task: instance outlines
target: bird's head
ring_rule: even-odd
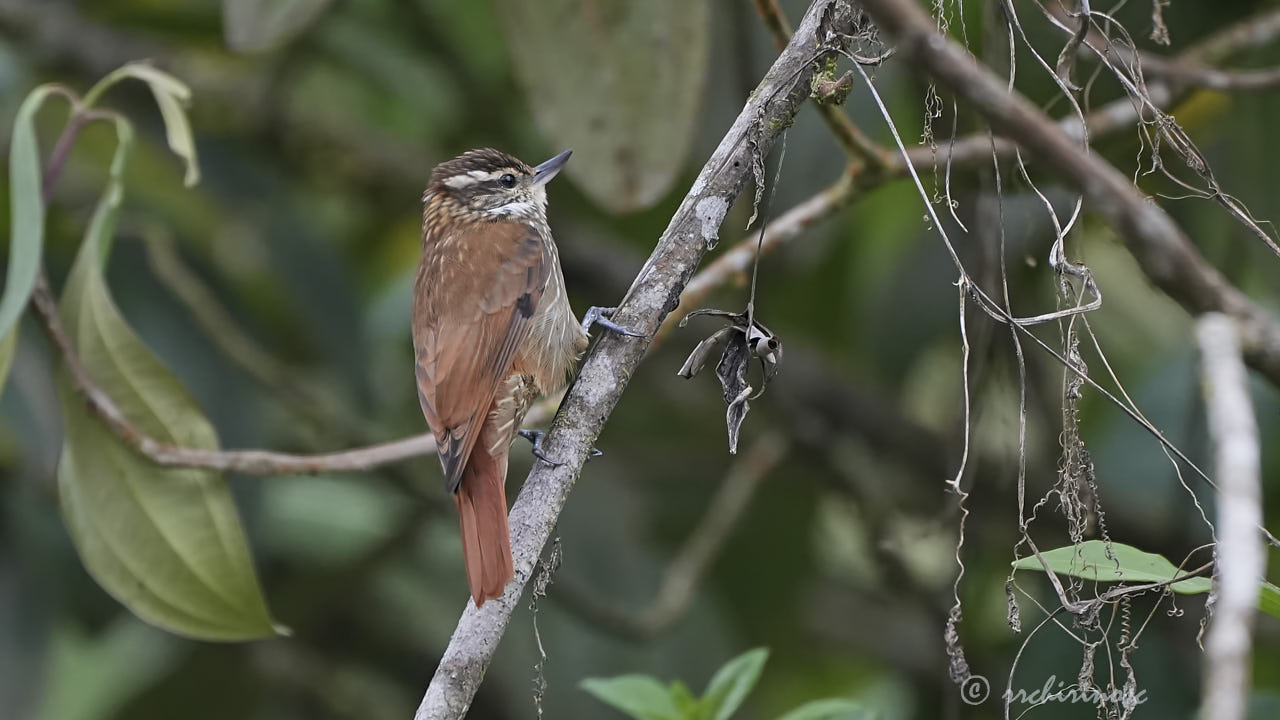
[[[512,155],[493,149],[486,148],[469,151],[439,165],[433,170],[427,195],[429,201],[432,196],[477,219],[499,220],[504,219],[545,219],[546,201],[545,185],[564,167],[572,151],[567,150],[533,168]]]

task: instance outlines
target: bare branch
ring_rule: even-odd
[[[1147,75],[1163,77],[1178,85],[1192,87],[1198,87],[1222,91],[1261,91],[1275,89],[1280,86],[1280,68],[1271,68],[1255,70],[1221,70],[1211,67],[1168,63],[1155,68],[1144,65]]]
[[[964,98],[1005,134],[1039,157],[1082,192],[1096,210],[1116,228],[1149,280],[1193,314],[1216,311],[1230,315],[1240,329],[1247,363],[1280,387],[1280,324],[1208,264],[1173,220],[1156,204],[1141,194],[1124,175],[1095,154],[1081,152],[1077,142],[1022,95],[1009,92],[1004,81],[979,63],[962,48],[939,35],[931,18],[913,3],[902,0],[867,0],[863,5],[884,29],[899,39],[900,52]]]
[[[1217,517],[1218,544],[1215,549],[1217,597],[1205,647],[1204,696],[1201,717],[1214,720],[1242,720],[1246,715],[1251,669],[1251,638],[1260,579],[1265,571],[1265,549],[1255,529],[1263,520],[1261,501],[1261,463],[1259,439],[1236,330],[1230,318],[1211,312],[1199,321],[1197,330],[1210,432],[1216,448],[1216,474],[1220,487]]]
[[[564,465],[537,464],[528,477],[509,515],[516,577],[503,595],[478,609],[469,601],[416,714],[416,720],[458,719],[464,715],[480,683],[533,568],[591,448],[647,349],[648,340],[605,334],[590,351],[546,439],[547,452]],[[766,152],[782,128],[788,125],[807,94],[816,63],[829,55],[835,37],[853,32],[853,10],[847,2],[813,2],[792,39],[756,89],[731,128],[704,167],[615,314],[615,322],[653,335],[666,315],[677,306],[680,293],[717,232],[726,212],[749,178],[752,152]]]

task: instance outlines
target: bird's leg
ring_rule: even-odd
[[[642,334],[634,332],[610,320],[611,315],[616,311],[617,307],[609,307],[591,306],[583,317],[582,326],[584,332],[589,332],[592,325],[598,325],[604,328],[620,334],[632,337],[646,337]]]
[[[542,445],[546,434],[544,431],[533,429],[521,429],[517,431],[519,435],[532,443],[532,453],[539,459],[555,467],[562,466],[564,463],[552,460],[544,454]],[[592,458],[602,456],[602,451],[592,447],[586,461],[589,462]]]

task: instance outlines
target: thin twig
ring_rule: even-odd
[[[1230,318],[1213,312],[1202,317],[1197,327],[1209,428],[1216,447],[1216,473],[1221,490],[1217,509],[1216,601],[1205,647],[1204,698],[1200,716],[1208,720],[1241,720],[1245,717],[1250,685],[1251,638],[1260,583],[1266,563],[1264,546],[1254,529],[1263,519],[1261,500],[1261,462],[1258,430],[1248,388],[1248,377],[1241,360],[1238,336]]]

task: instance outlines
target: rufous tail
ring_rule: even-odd
[[[501,596],[506,584],[514,576],[505,495],[506,455],[505,447],[501,457],[490,456],[482,442],[477,444],[467,461],[455,499],[459,515],[464,558],[469,587],[476,606],[482,606],[485,601]]]

